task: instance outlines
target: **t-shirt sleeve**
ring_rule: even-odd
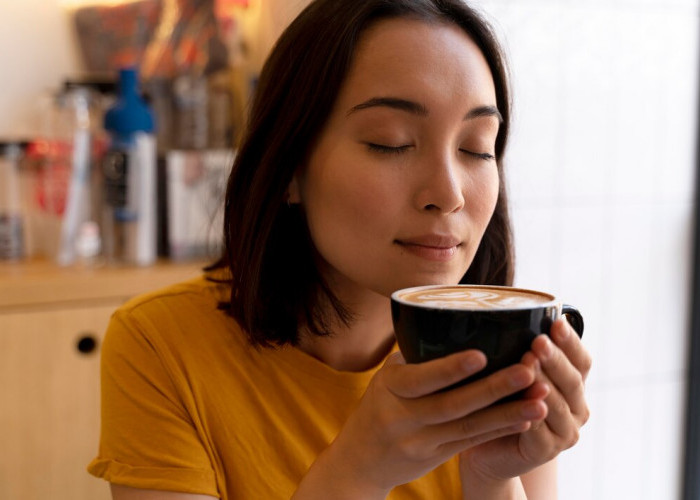
[[[178,391],[177,378],[168,364],[168,353],[159,348],[127,310],[121,309],[112,317],[102,346],[101,363],[101,430],[99,454],[88,466],[89,473],[113,483],[139,488],[203,494],[219,497],[215,475],[210,458],[183,400],[182,392]]]

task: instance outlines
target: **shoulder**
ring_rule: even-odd
[[[221,310],[221,303],[228,300],[228,285],[218,281],[214,281],[203,274],[196,278],[178,283],[137,296],[127,301],[115,311],[114,317],[140,322],[154,323],[173,322],[171,321],[186,322],[196,321],[203,316],[218,315],[226,314]]]
[[[224,338],[244,338],[236,321],[221,308],[221,304],[229,299],[229,288],[226,284],[203,275],[197,278],[175,284],[132,298],[116,310],[111,319],[106,336],[113,340],[140,339],[140,343],[145,343],[159,351],[168,347],[220,342]]]
[[[226,300],[226,291],[228,287],[226,284],[212,280],[205,274],[192,279],[170,285],[166,287],[142,294],[132,298],[123,304],[117,311],[126,314],[130,314],[162,304],[173,304],[181,302],[193,301],[202,305],[210,303],[218,305],[219,301]]]

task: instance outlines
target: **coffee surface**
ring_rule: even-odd
[[[552,301],[553,297],[543,293],[508,288],[474,287],[455,287],[431,288],[409,291],[397,295],[402,301],[421,304],[427,307],[446,309],[486,310],[491,309],[518,309],[539,306]]]

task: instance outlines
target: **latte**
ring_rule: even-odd
[[[555,300],[553,296],[544,293],[507,287],[467,286],[448,286],[420,287],[420,289],[407,289],[396,293],[394,298],[400,301],[421,305],[428,308],[469,310],[520,309],[542,306]]]

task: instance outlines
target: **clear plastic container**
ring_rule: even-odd
[[[25,210],[24,212],[20,175],[20,164],[25,144],[17,141],[6,141],[0,140],[0,260],[7,260],[20,259],[26,255]]]
[[[34,176],[33,188],[28,197],[31,203],[31,232],[32,250],[36,255],[43,256],[63,266],[72,266],[84,259],[79,250],[86,247],[79,240],[86,234],[93,235],[95,224],[98,228],[102,211],[101,182],[99,163],[107,145],[107,138],[102,126],[105,106],[111,102],[109,81],[86,79],[66,80],[62,89],[45,94],[42,107],[42,128],[40,136],[34,141],[28,153]]]

